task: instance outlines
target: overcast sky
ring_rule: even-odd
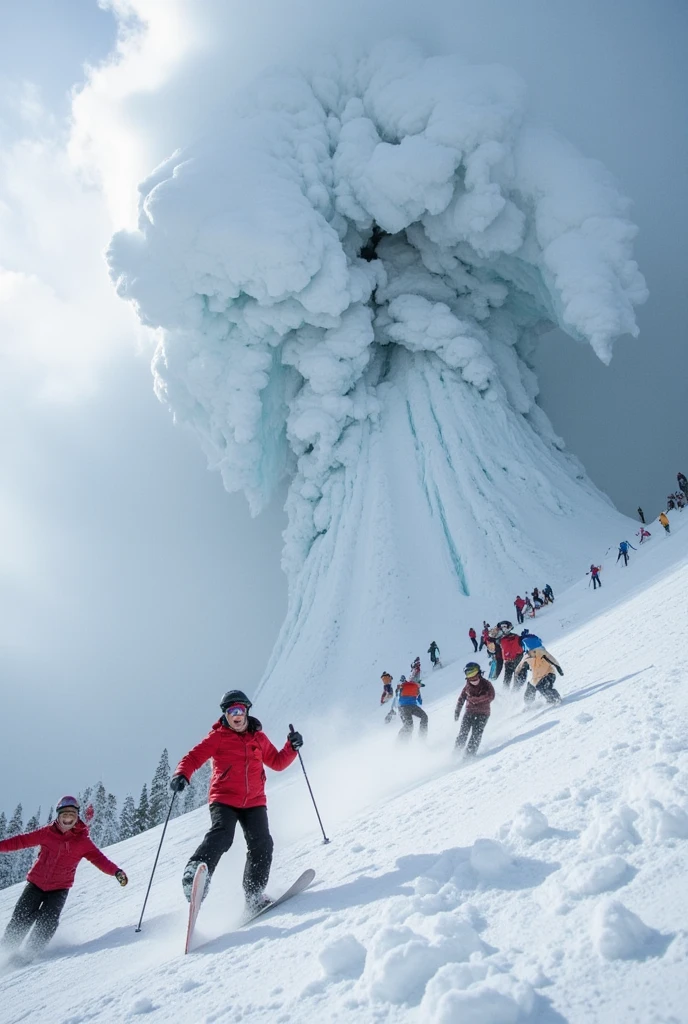
[[[216,713],[218,696],[230,685],[252,690],[261,675],[287,604],[280,564],[281,501],[252,521],[241,496],[224,494],[219,477],[208,472],[195,439],[177,428],[152,393],[149,343],[109,286],[100,253],[136,197],[133,183],[169,151],[212,123],[211,84],[222,76],[241,81],[271,61],[339,41],[349,28],[360,38],[407,34],[438,50],[456,50],[475,63],[496,61],[515,67],[529,86],[532,107],[588,155],[601,158],[635,202],[634,218],[641,228],[636,251],[652,297],[639,312],[640,339],[621,339],[610,368],[598,362],[590,349],[558,334],[543,341],[538,361],[544,408],[597,483],[627,513],[640,503],[654,516],[680,468],[687,472],[685,393],[688,374],[683,243],[688,234],[688,136],[686,132],[688,11],[682,0],[617,4],[615,0],[436,2],[305,2],[246,5],[214,0],[134,0],[157,28],[142,66],[139,94],[120,98],[117,79],[100,78],[77,110],[78,154],[69,145],[70,90],[84,83],[83,63],[103,61],[115,42],[115,16],[89,0],[31,0],[3,7],[0,22],[0,372],[2,476],[0,480],[0,682],[3,697],[0,808],[9,811],[21,799],[29,812],[100,778],[121,797],[150,776],[164,744],[174,760],[204,733]],[[85,179],[84,151],[100,164],[102,179]]]

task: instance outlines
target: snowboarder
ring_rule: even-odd
[[[385,723],[389,724],[396,715],[397,714],[398,702],[403,684],[407,682],[406,676],[402,674],[399,682],[396,687],[392,703],[384,719]]]
[[[413,731],[413,718],[419,718],[419,734],[422,738],[427,736],[428,724],[428,716],[422,708],[422,698],[419,690],[425,685],[421,681],[406,680],[401,683],[398,693],[398,701],[399,715],[402,723],[402,727],[398,735],[400,739],[409,739]]]
[[[661,512],[658,517],[659,522],[663,527],[666,533],[669,534],[670,532],[670,523],[668,517],[665,512]]]
[[[524,651],[523,662],[530,668],[532,676],[526,687],[524,701],[527,706],[535,699],[536,692],[540,692],[547,702],[553,704],[561,702],[561,696],[553,686],[556,679],[553,669],[562,677],[564,673],[557,660],[542,645],[531,647],[525,647],[529,638],[525,637],[524,642]]]
[[[591,564],[589,572],[585,575],[590,575],[593,585],[593,590],[597,589],[598,586],[601,587],[601,579],[599,578],[599,574],[601,570],[601,566],[597,566],[593,564]]]
[[[500,641],[500,645],[503,658],[504,672],[503,682],[505,689],[509,689],[513,678],[514,687],[517,688],[525,681],[514,675],[517,670],[523,654],[523,649],[521,637],[514,633],[512,625],[508,624],[508,629],[503,635]]]
[[[537,611],[543,606],[543,602],[538,588],[534,588],[532,592],[533,605]]]
[[[623,556],[624,562],[624,566],[627,566],[629,557],[628,552],[629,546],[633,551],[637,550],[627,541],[623,541],[619,543],[619,548],[617,558],[617,563]]]
[[[469,637],[473,645],[474,651],[475,652],[479,651],[478,650],[477,635],[475,630],[472,626],[469,630]]]
[[[421,679],[421,665],[420,658],[417,656],[414,660],[411,666],[411,672],[409,677],[410,681],[414,682],[419,683]]]
[[[520,625],[524,622],[524,618],[523,611],[526,603],[523,598],[518,595],[514,602],[516,608],[517,616],[517,621]]]
[[[438,665],[441,667],[441,664],[439,656],[439,650],[438,646],[435,641],[432,641],[428,650],[434,670]]]
[[[455,721],[459,720],[464,703],[466,707],[455,744],[455,751],[462,750],[466,745],[466,756],[475,756],[479,747],[486,724],[490,714],[490,705],[495,697],[495,690],[491,683],[483,677],[480,665],[470,661],[464,668],[466,683],[458,698],[454,714]]]
[[[221,857],[232,845],[237,822],[241,825],[247,845],[247,856],[243,879],[243,887],[248,909],[253,913],[269,902],[264,895],[272,863],[273,841],[269,831],[265,791],[265,765],[276,771],[282,771],[294,761],[304,741],[298,732],[290,730],[283,748],[278,751],[264,734],[259,720],[249,715],[252,705],[246,694],[239,690],[225,692],[220,704],[222,715],[205,738],[181,759],[170,782],[170,788],[175,793],[183,791],[195,771],[212,757],[213,767],[208,798],[211,827],[185,867],[182,878],[182,885],[185,896],[189,901],[195,872],[200,863],[204,862],[208,868],[205,892]]]
[[[640,530],[636,534],[639,538],[639,544],[641,545],[646,539],[651,538],[651,533],[641,526]]]
[[[681,471],[677,475],[677,479],[680,490],[683,492],[684,497],[688,500],[688,480],[685,475]]]
[[[638,507],[637,512],[640,520],[643,525],[645,525],[645,519],[643,509],[640,507]]]
[[[554,598],[553,591],[550,585],[548,583],[543,589],[543,593],[546,597],[549,602],[552,603],[554,602]]]
[[[10,951],[16,951],[33,926],[25,951],[17,956],[28,962],[46,946],[56,931],[63,908],[74,881],[77,866],[83,857],[100,870],[116,878],[120,885],[125,886],[129,880],[124,871],[106,857],[90,839],[88,826],[79,817],[80,806],[77,799],[66,795],[57,804],[55,821],[34,831],[14,836],[0,842],[0,854],[40,846],[38,857],[27,875],[27,883],[20,896],[4,934],[2,945]]]

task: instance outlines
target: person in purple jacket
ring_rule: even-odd
[[[490,681],[483,677],[480,665],[470,661],[464,668],[466,683],[458,699],[454,714],[455,720],[459,720],[464,703],[466,707],[455,745],[456,750],[462,750],[466,745],[466,756],[475,756],[481,741],[484,729],[490,714],[490,705],[495,697],[495,691]]]

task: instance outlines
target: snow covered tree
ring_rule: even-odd
[[[54,819],[55,814],[54,809],[54,807],[51,806],[48,813],[46,820],[46,824],[50,824]]]
[[[106,799],[102,823],[102,828],[100,836],[100,845],[104,847],[112,845],[119,841],[119,826],[117,806],[117,800],[113,793],[108,793]]]
[[[90,825],[90,836],[97,845],[102,845],[102,838],[106,826],[107,804],[107,793],[101,780],[96,786],[93,801],[94,814],[92,822]]]
[[[170,769],[168,752],[165,747],[161,756],[152,781],[150,791],[148,827],[152,827],[164,821],[166,817],[170,799],[169,782],[171,773]]]
[[[5,838],[7,829],[7,820],[5,812],[0,812],[0,842]]]
[[[18,851],[7,854],[0,855],[0,889],[22,880],[23,857],[24,851]],[[22,805],[18,804],[7,824],[5,838],[10,838],[23,832],[23,810]]]
[[[211,765],[207,761],[198,771],[193,774],[189,785],[183,793],[183,813],[187,813],[198,808],[207,802],[209,785],[211,772]]]
[[[135,821],[135,830],[136,834],[143,832],[149,827],[149,801],[147,784],[144,784],[141,793],[139,803],[136,810]]]
[[[254,514],[266,505],[284,476],[290,478],[283,564],[290,580],[287,616],[262,683],[273,714],[284,713],[345,661],[350,679],[364,679],[389,650],[408,650],[409,638],[452,635],[469,596],[487,601],[533,576],[563,582],[581,570],[591,535],[625,529],[625,521],[587,478],[539,407],[533,356],[540,334],[557,325],[609,363],[615,337],[638,333],[633,307],[646,299],[646,287],[631,254],[635,228],[628,218],[629,206],[603,167],[527,117],[525,88],[517,76],[498,66],[476,67],[449,55],[427,58],[411,44],[394,41],[357,58],[317,56],[313,68],[270,72],[238,102],[210,139],[160,165],[141,187],[138,231],[117,233],[108,253],[113,280],[147,325],[162,329],[154,366],[156,392],[194,429],[229,491],[243,490]]]
[[[119,822],[119,839],[124,840],[130,838],[137,833],[136,822],[136,808],[132,795],[127,795],[123,804]]]

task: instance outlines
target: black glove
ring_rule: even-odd
[[[461,714],[460,708],[456,707],[454,713],[454,717],[455,721],[458,721],[460,717],[460,712]]]
[[[300,733],[296,731],[290,731],[287,737],[287,742],[291,745],[292,749],[296,751],[300,749],[303,745],[303,739]]]
[[[119,869],[114,876],[121,886],[125,887],[128,883],[128,878],[125,872],[121,869]]]
[[[556,666],[556,669],[559,675],[562,676],[564,675],[563,671],[560,666]]]
[[[171,790],[175,793],[179,793],[183,791],[189,783],[186,777],[180,774],[178,775],[174,775],[170,781],[169,785]]]

